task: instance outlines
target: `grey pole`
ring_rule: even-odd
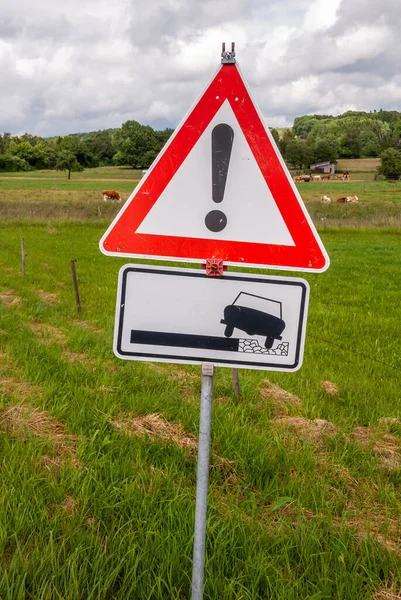
[[[202,375],[198,451],[196,495],[195,522],[193,557],[192,584],[192,600],[202,600],[203,596],[205,553],[206,529],[207,503],[210,447],[212,400],[214,365],[210,363],[202,363]]]

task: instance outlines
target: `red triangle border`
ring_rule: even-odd
[[[264,125],[236,64],[226,64],[221,67],[203,94],[154,162],[146,177],[137,187],[100,242],[100,250],[106,254],[112,255],[195,262],[203,262],[208,258],[216,257],[224,260],[226,264],[294,270],[321,272],[329,267],[329,258],[287,170],[273,142]],[[228,100],[294,242],[294,246],[279,245],[144,234],[135,234],[138,228],[226,99]]]

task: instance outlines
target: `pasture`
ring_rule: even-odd
[[[99,169],[71,175],[48,173],[0,177],[1,254],[0,269],[0,587],[1,600],[189,599],[190,593],[201,367],[117,360],[112,351],[117,272],[129,260],[102,256],[97,242],[122,204],[103,203],[101,189],[117,189],[125,200],[137,182],[139,174],[119,169]],[[310,282],[311,292],[304,363],[300,371],[291,374],[240,370],[241,399],[234,395],[230,369],[217,368],[214,393],[205,582],[205,600],[397,599],[401,592],[401,391],[400,382],[401,354],[400,298],[401,190],[398,183],[353,181],[347,182],[314,182],[298,186],[332,261],[327,273],[301,275]],[[322,206],[318,199],[325,193],[333,197],[357,194],[360,204]],[[83,314],[77,315],[69,260],[75,259]],[[25,238],[26,278],[21,275],[20,238]]]

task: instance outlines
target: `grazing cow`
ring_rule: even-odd
[[[103,199],[104,201],[111,200],[120,202],[121,200],[120,194],[118,192],[111,190],[104,190],[102,191]]]
[[[321,180],[330,180],[331,176],[330,174],[326,174],[328,175],[323,175],[321,176]]]
[[[319,181],[321,180],[321,176],[319,175],[311,175],[311,180],[314,181],[314,180]]]
[[[358,203],[359,201],[358,197],[356,196],[346,196],[348,197],[343,197],[336,200],[337,203]]]
[[[321,202],[331,203],[329,202],[331,202],[331,198],[326,195],[323,195],[321,198]]]
[[[308,182],[311,180],[311,176],[309,175],[301,175],[299,176],[294,176],[294,178],[293,178],[295,182]]]

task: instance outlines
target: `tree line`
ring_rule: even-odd
[[[92,167],[111,165],[127,165],[137,169],[148,168],[172,134],[174,129],[155,130],[134,120],[128,120],[120,128],[49,138],[44,138],[26,133],[20,136],[11,136],[8,132],[0,136],[0,171],[24,171],[34,169],[58,169],[70,172]],[[340,158],[382,157],[391,156],[393,162],[401,159],[401,113],[397,111],[388,111],[381,110],[370,112],[349,111],[337,117],[326,115],[306,115],[296,118],[292,127],[279,131],[271,127],[271,132],[287,164],[294,169],[304,169],[317,162],[328,161],[334,162]]]
[[[111,165],[128,165],[136,169],[148,168],[174,131],[168,128],[162,131],[158,131],[149,126],[140,125],[137,121],[131,120],[124,123],[121,128],[49,138],[44,138],[26,133],[20,136],[13,136],[9,133],[0,134],[0,171],[21,171],[51,169],[66,170],[69,178],[71,171],[80,171],[86,168]]]
[[[280,135],[277,130],[271,130],[282,155],[288,164],[296,169],[304,169],[317,162],[329,161],[334,162],[341,158],[356,158],[379,157],[385,151],[391,149],[399,151],[401,147],[401,113],[397,111],[380,111],[366,112],[349,111],[336,117],[328,115],[307,115],[295,118],[292,128],[287,129]]]

